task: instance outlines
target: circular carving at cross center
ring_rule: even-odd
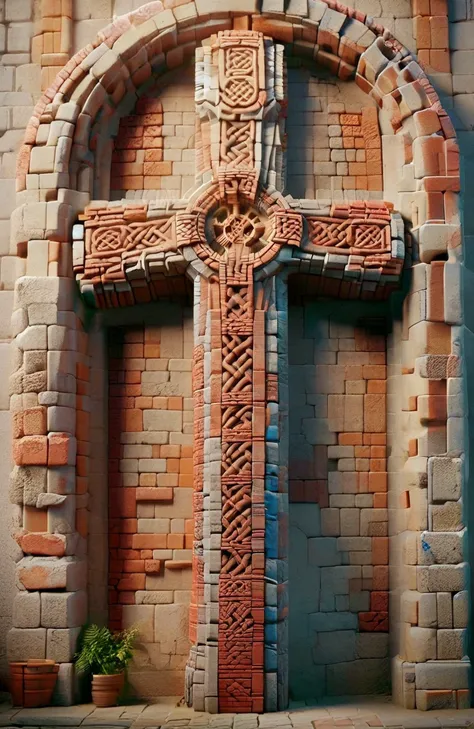
[[[253,253],[258,252],[266,243],[264,237],[266,230],[266,223],[258,212],[249,206],[240,203],[236,205],[221,205],[211,216],[212,237],[215,242],[215,251],[220,252],[238,246],[243,246]]]

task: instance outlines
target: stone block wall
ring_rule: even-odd
[[[341,200],[380,200],[383,196],[381,136],[375,102],[371,102],[355,83],[338,81],[314,66],[309,67],[300,59],[291,59],[293,67],[289,69],[288,77],[289,91],[287,125],[288,140],[287,189],[294,197]]]
[[[112,155],[111,176],[111,199],[174,199],[183,195],[194,185],[195,151],[194,70],[193,66],[166,75],[149,95],[140,99],[130,115],[121,117]]]
[[[172,307],[169,324],[109,328],[108,363],[108,503],[109,547],[108,580],[109,626],[116,631],[136,624],[140,630],[140,643],[130,674],[130,681],[144,698],[153,699],[160,695],[180,695],[184,681],[184,667],[189,652],[188,625],[191,579],[193,530],[192,509],[192,422],[193,416],[191,387],[192,317],[177,305]]]
[[[370,321],[364,320],[364,311],[340,302],[329,305],[323,301],[308,301],[303,305],[289,307],[290,441],[289,488],[290,510],[290,623],[290,693],[295,699],[347,693],[381,693],[389,691],[388,630],[388,548],[386,400],[386,348],[384,319],[376,320],[374,310]]]
[[[0,305],[6,317],[0,323],[1,349],[6,352],[11,335],[18,337],[14,350],[12,416],[7,413],[9,395],[5,386],[0,393],[1,433],[8,433],[11,421],[16,442],[12,521],[26,557],[13,541],[0,551],[1,573],[13,588],[15,560],[24,588],[15,608],[10,656],[20,656],[28,645],[35,654],[60,657],[68,668],[83,609],[85,536],[101,532],[95,509],[96,494],[85,492],[105,474],[101,452],[90,458],[96,426],[90,413],[103,411],[103,399],[94,400],[94,375],[83,326],[84,315],[71,303],[70,224],[93,195],[107,197],[108,185],[93,168],[99,125],[95,126],[89,151],[86,128],[101,106],[106,94],[87,97],[90,76],[70,104],[53,94],[28,131],[28,146],[21,151],[18,205],[29,205],[13,217],[13,237],[9,237],[10,219],[15,206],[14,159],[34,102],[73,46],[82,48],[117,14],[137,8],[137,0],[79,0],[71,6],[43,1],[34,13],[31,2],[6,2],[0,42],[5,43],[0,74],[0,151],[2,158],[0,229],[1,278]],[[380,115],[385,167],[385,194],[412,224],[422,263],[416,258],[404,311],[396,308],[394,332],[389,340],[389,430],[392,446],[389,464],[393,537],[391,586],[394,598],[393,618],[395,649],[404,659],[396,668],[395,697],[409,706],[463,706],[466,701],[468,662],[462,661],[465,651],[467,565],[460,547],[468,507],[460,502],[465,409],[461,395],[461,374],[466,375],[468,400],[474,396],[468,370],[474,354],[471,290],[474,219],[468,203],[463,210],[465,263],[458,257],[457,156],[449,119],[441,113],[433,90],[425,83],[424,90],[404,96],[394,91],[394,104]],[[471,199],[473,90],[472,79],[473,10],[468,0],[447,3],[442,0],[355,0],[349,4],[389,28],[412,51],[418,50],[435,85],[444,92],[443,104],[453,120],[461,144],[464,200]],[[163,142],[163,161],[173,163],[171,179],[160,178],[161,190],[146,191],[144,166],[143,189],[125,190],[126,197],[176,197],[188,188],[192,141],[185,134],[179,141],[180,158],[173,143],[192,95],[177,85],[179,100],[169,90],[169,135],[168,156]],[[169,69],[179,66],[209,30],[210,12],[201,2],[169,9],[159,18],[166,40],[179,45],[162,51]],[[308,11],[326,13],[328,45],[340,42],[341,14],[319,2],[292,3],[283,22],[283,8],[274,23],[257,17],[255,28],[282,30],[301,55],[313,50],[317,32],[299,22]],[[337,165],[366,164],[353,145],[357,158],[311,160],[311,164],[336,163],[336,172],[327,188],[336,198],[349,182],[345,166],[337,175]],[[316,175],[313,167],[296,194],[317,196],[328,175]],[[224,29],[246,27],[247,19],[233,16],[227,6],[210,22]],[[379,81],[375,96],[390,76],[380,72],[388,61],[373,45],[370,71]],[[361,108],[346,101],[337,111],[341,133],[327,138],[345,140],[344,128],[343,114],[359,115]],[[64,170],[78,111],[81,117],[73,141],[85,156]],[[13,329],[7,324],[14,302],[14,284],[24,273],[38,278],[35,294],[21,280],[17,285]],[[0,598],[1,635],[12,625],[12,600]],[[55,593],[48,590],[63,590],[53,626],[45,617]],[[75,74],[93,66],[99,75],[102,35],[92,56]],[[98,592],[105,565],[89,566],[89,577]],[[130,30],[146,38],[150,27],[134,19]],[[464,323],[458,301],[460,275],[464,275]],[[146,62],[133,77],[139,86],[151,71]],[[117,109],[108,98],[101,124]],[[303,477],[295,493],[314,493]],[[0,499],[4,530],[7,499],[5,489]],[[10,470],[6,454],[2,462],[4,483]],[[436,660],[455,662],[442,673]],[[339,292],[339,283],[334,278],[326,293]],[[364,192],[362,185],[348,188],[355,197]],[[451,66],[447,63],[448,17]],[[404,91],[416,91],[416,83],[405,83]],[[244,11],[261,12],[251,2]],[[463,373],[458,355],[464,345]],[[105,373],[102,361],[97,369],[100,379]],[[0,647],[4,676],[7,661]],[[134,109],[127,98],[125,114]],[[192,28],[199,15],[200,32]],[[29,170],[27,157],[35,143]],[[373,195],[367,179],[366,197]],[[324,156],[332,149],[325,141]],[[68,613],[69,600],[77,607]],[[77,408],[71,405],[77,391]]]

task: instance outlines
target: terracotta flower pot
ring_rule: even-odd
[[[22,706],[28,708],[33,708],[47,706],[51,703],[52,695],[56,684],[59,667],[53,660],[32,660],[25,662],[16,662],[10,663],[10,671],[11,677],[10,684],[13,706]]]
[[[100,675],[94,674],[92,681],[92,702],[98,707],[109,707],[117,705],[118,698],[124,686],[124,672],[116,674],[108,675]]]

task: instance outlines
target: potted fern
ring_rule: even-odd
[[[84,628],[80,642],[80,647],[76,655],[76,666],[78,673],[92,673],[92,701],[98,707],[108,707],[117,705],[118,699],[124,685],[125,670],[133,655],[133,647],[138,634],[138,629],[133,627],[118,633],[113,633],[106,627],[100,627],[96,625],[89,625]]]

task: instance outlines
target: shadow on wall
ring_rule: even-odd
[[[292,296],[290,286],[289,332],[290,442],[289,486],[290,514],[289,539],[289,681],[290,699],[312,701],[328,695],[390,693],[389,638],[388,631],[388,534],[385,395],[386,385],[386,325],[390,305],[320,300]]]

